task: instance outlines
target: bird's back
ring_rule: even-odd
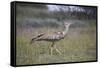
[[[64,38],[63,33],[61,32],[56,32],[52,34],[45,34],[37,39],[37,41],[45,40],[46,41],[57,41]]]

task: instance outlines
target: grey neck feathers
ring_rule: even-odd
[[[69,27],[70,25],[66,26],[65,25],[65,29],[64,32],[63,30],[64,36],[68,33]]]

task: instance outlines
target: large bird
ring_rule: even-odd
[[[32,38],[30,43],[34,42],[35,41],[45,41],[52,42],[51,47],[51,56],[53,53],[54,48],[60,55],[62,53],[56,48],[55,41],[58,41],[65,38],[65,36],[66,36],[70,26],[72,23],[68,23],[66,22],[64,23],[65,29],[66,30],[59,32],[54,32],[53,34],[49,35],[47,33],[43,33],[39,34],[33,38]]]

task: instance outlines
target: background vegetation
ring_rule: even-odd
[[[16,59],[17,65],[36,64],[53,63],[70,62],[90,61],[95,61],[96,59],[96,25],[97,9],[96,7],[82,6],[77,6],[59,5],[55,5],[37,4],[33,4],[17,3],[16,10],[16,23],[17,31],[16,44],[17,42],[16,49],[17,55]],[[29,43],[31,39],[39,33],[43,32],[52,33],[56,31],[63,31],[64,29],[64,21],[73,23],[75,24],[71,25],[70,29],[67,36],[62,40],[56,43],[57,47],[62,53],[62,55],[59,55],[55,50],[52,56],[50,54],[50,46],[51,44],[52,43],[43,41],[39,42],[34,42],[34,43],[30,45]]]

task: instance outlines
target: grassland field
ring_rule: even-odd
[[[52,28],[48,27],[34,28],[33,27],[27,28],[17,28],[16,41],[16,61],[17,65],[25,65],[38,64],[55,63],[73,62],[88,61],[92,61],[96,60],[96,26],[87,26],[85,27],[80,27],[72,28],[72,27],[70,28],[67,36],[63,39],[58,42],[56,42],[57,49],[58,48],[61,52],[63,54],[59,55],[54,49],[53,54],[54,55],[50,55],[50,48],[51,42],[41,41],[39,42],[37,41],[31,44],[29,44],[29,43],[33,37],[39,33],[43,32],[52,33],[56,31],[62,31],[63,29],[62,27]],[[86,22],[88,22],[87,20]]]

